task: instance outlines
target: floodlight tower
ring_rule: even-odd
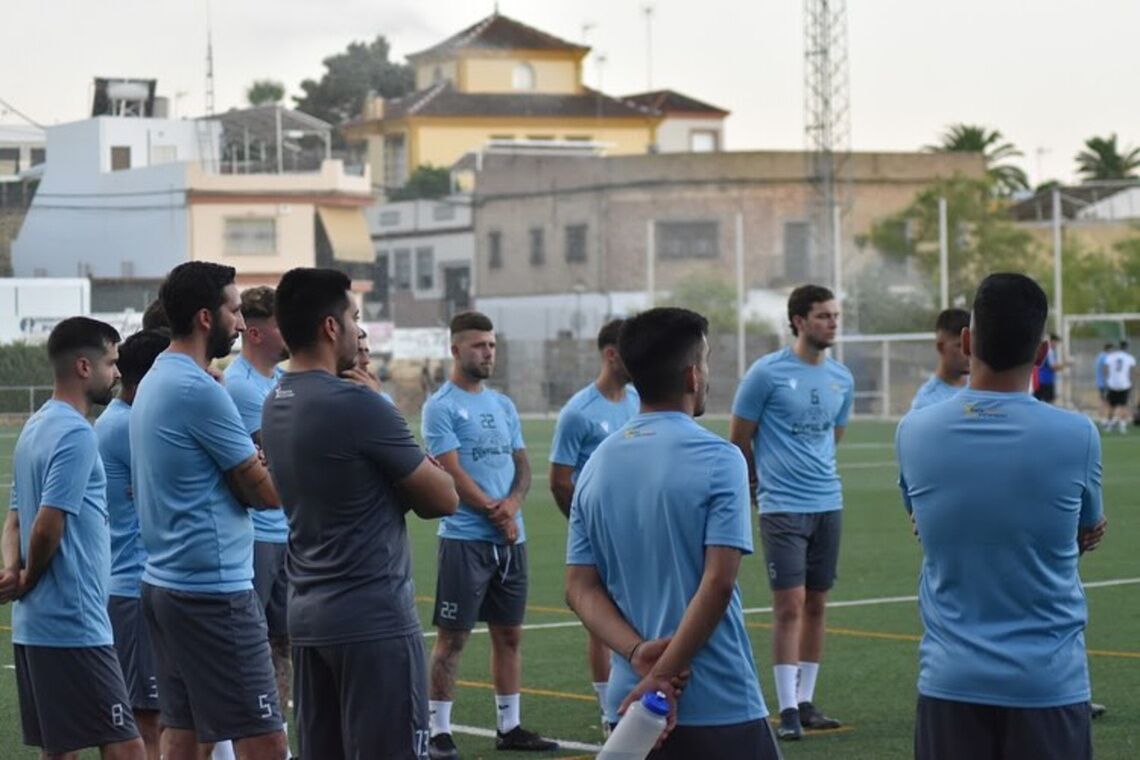
[[[845,0],[804,0],[804,53],[805,59],[804,102],[804,125],[812,193],[809,214],[811,221],[815,266],[807,269],[822,274],[828,270],[822,263],[831,255],[831,277],[837,297],[841,297],[843,278],[841,228],[843,215],[850,201],[848,168],[850,148],[850,109],[846,17]]]

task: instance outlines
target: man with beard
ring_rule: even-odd
[[[160,289],[160,299],[170,324],[172,342],[140,383],[130,417],[132,468],[142,536],[148,557],[142,581],[143,605],[157,660],[163,755],[168,760],[189,760],[198,756],[197,744],[233,740],[239,756],[253,760],[285,758],[286,747],[264,615],[252,584],[253,530],[248,509],[279,509],[280,499],[229,394],[205,370],[212,359],[226,356],[245,325],[233,268],[206,262],[188,262],[173,269]]]
[[[111,556],[108,610],[114,636],[115,647],[129,693],[134,714],[150,760],[159,759],[159,725],[156,671],[153,650],[141,608],[140,585],[146,558],[132,486],[129,428],[130,411],[140,382],[161,352],[169,346],[169,337],[164,330],[143,330],[131,336],[119,346],[118,366],[121,377],[121,391],[99,416],[94,425],[107,478],[107,500],[111,545]]]
[[[116,380],[119,334],[109,325],[82,316],[61,321],[49,336],[48,351],[54,374],[53,396],[26,422],[14,449],[12,503],[2,537],[4,568],[0,576],[0,601],[16,600],[12,615],[12,638],[24,743],[41,748],[46,758],[99,746],[103,758],[141,760],[146,757],[114,646],[107,606],[107,575],[111,562],[107,502],[107,481],[96,435],[86,418],[94,404],[110,404]]]
[[[417,760],[426,757],[428,736],[427,678],[421,627],[417,616],[406,517],[409,508],[425,520],[454,513],[459,500],[450,477],[419,448],[399,412],[370,388],[337,377],[355,365],[358,342],[358,315],[347,275],[331,269],[293,269],[283,276],[277,288],[277,318],[292,355],[290,370],[265,403],[262,428],[265,452],[287,511],[290,533],[287,562],[290,584],[288,615],[296,676],[297,724],[302,758],[375,758]]]
[[[599,445],[578,479],[570,516],[566,581],[567,601],[590,631],[616,652],[606,711],[615,716],[645,692],[659,690],[674,698],[683,685],[685,695],[675,706],[675,729],[651,757],[657,760],[683,760],[705,757],[727,760],[779,760],[780,754],[770,728],[744,619],[737,579],[742,556],[753,552],[747,466],[738,449],[694,421],[704,413],[708,390],[708,323],[700,314],[679,308],[658,308],[628,319],[619,339],[620,355],[641,398],[641,413]]]
[[[492,320],[476,311],[457,314],[450,323],[453,363],[451,376],[424,405],[422,423],[423,437],[428,450],[454,479],[461,503],[457,514],[443,520],[439,529],[438,570],[434,616],[437,636],[431,657],[430,702],[431,724],[430,758],[458,758],[458,753],[451,734],[450,716],[460,655],[477,620],[487,622],[491,641],[491,667],[497,717],[496,748],[539,752],[556,749],[558,745],[522,728],[520,721],[521,639],[527,592],[527,557],[521,508],[532,479],[517,411],[511,399],[483,385],[493,373],[496,345]]]
[[[240,355],[224,370],[223,381],[255,445],[261,446],[262,410],[267,397],[285,372],[277,365],[289,356],[275,317],[275,290],[267,285],[244,290],[241,295],[241,311],[245,326]],[[254,587],[265,615],[277,681],[279,705],[289,704],[291,675],[289,641],[286,621],[287,587],[285,557],[288,528],[284,512],[279,509],[253,511],[254,547],[253,553]]]
[[[761,536],[774,603],[773,664],[781,720],[776,734],[783,740],[798,740],[805,729],[835,729],[842,724],[814,707],[813,697],[823,649],[826,597],[835,580],[841,532],[842,492],[836,466],[836,446],[843,436],[853,402],[854,384],[851,371],[825,354],[836,338],[840,307],[829,289],[814,285],[797,286],[788,299],[788,314],[794,345],[764,356],[752,365],[738,387],[730,421],[730,439],[744,453],[760,515]]]
[[[638,413],[639,399],[636,389],[628,385],[630,380],[618,351],[618,337],[625,320],[615,319],[604,325],[598,333],[597,344],[601,357],[601,369],[596,380],[576,393],[561,410],[555,429],[550,457],[550,488],[556,503],[565,516],[569,517],[575,484],[585,464],[599,444]],[[588,660],[594,689],[601,707],[603,734],[608,731],[609,724],[617,722],[617,714],[605,714],[607,684],[610,674],[610,650],[592,634],[588,638]]]
[[[939,357],[937,370],[924,385],[919,388],[912,402],[911,409],[915,410],[953,397],[966,387],[969,370],[969,359],[962,350],[962,331],[969,326],[970,313],[962,309],[953,308],[942,311],[938,316],[935,327],[935,346]]]

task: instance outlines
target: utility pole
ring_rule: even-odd
[[[642,9],[646,20],[646,61],[647,91],[652,91],[653,87],[652,68],[653,64],[652,53],[652,21],[655,7],[651,4],[645,4]]]
[[[207,39],[206,70],[205,113],[207,117],[212,117],[215,112],[214,63],[212,45],[212,26],[209,0],[206,1]]]

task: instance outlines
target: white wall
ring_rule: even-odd
[[[422,200],[377,204],[364,209],[376,253],[388,253],[389,273],[394,293],[395,251],[405,249],[411,251],[413,280],[412,294],[417,301],[444,298],[444,284],[443,267],[452,264],[468,264],[473,284],[475,244],[472,226],[472,211],[468,196],[456,196],[438,201]],[[432,248],[434,259],[433,288],[420,289],[414,260],[416,248]]]
[[[710,130],[718,132],[718,150],[724,151],[724,133],[723,126],[724,122],[722,118],[680,118],[669,116],[657,127],[657,145],[660,153],[690,152],[690,131],[695,130]]]
[[[1127,220],[1140,218],[1140,188],[1133,187],[1122,190],[1105,199],[1085,207],[1077,213],[1077,217],[1083,219],[1108,220]]]

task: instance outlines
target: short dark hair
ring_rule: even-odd
[[[1050,333],[1048,338],[1052,341],[1057,342],[1061,342],[1061,337],[1055,333]]]
[[[1103,349],[1105,351],[1110,351],[1114,348],[1114,344],[1110,343],[1105,343]]]
[[[179,265],[170,272],[160,288],[159,298],[174,337],[185,337],[191,334],[195,315],[203,308],[215,313],[224,304],[224,289],[235,282],[236,271],[233,267],[202,261],[191,261]]]
[[[166,330],[158,329],[138,331],[128,337],[119,347],[118,367],[120,372],[122,385],[127,388],[137,386],[145,374],[149,371],[157,357],[169,346],[170,336]]]
[[[617,318],[606,323],[599,331],[597,338],[597,347],[599,352],[608,346],[617,346],[620,333],[623,326],[626,320],[622,318]]]
[[[156,297],[146,308],[143,314],[142,321],[142,330],[163,329],[169,331],[170,327],[169,321],[164,310],[160,299]]]
[[[275,289],[268,286],[257,286],[241,291],[241,312],[245,320],[256,319],[267,319],[275,316]]]
[[[935,328],[936,332],[942,332],[956,336],[961,334],[962,330],[970,326],[970,313],[964,309],[956,308],[949,308],[940,312],[935,323]]]
[[[77,316],[62,320],[52,330],[48,338],[47,347],[48,356],[57,375],[79,355],[85,353],[103,355],[109,347],[120,342],[120,336],[117,330],[109,324],[83,316]]]
[[[1004,371],[1032,363],[1045,334],[1045,326],[1048,314],[1048,300],[1042,288],[1032,279],[1022,274],[1012,273],[998,273],[987,276],[978,287],[973,306],[972,353],[994,371]]]
[[[788,298],[788,317],[789,325],[793,335],[798,335],[798,331],[794,325],[794,316],[806,317],[811,311],[813,305],[835,299],[833,292],[827,288],[812,284],[805,284],[794,289]]]
[[[1119,344],[1119,348],[1122,350],[1126,350],[1129,346],[1129,342],[1126,340],[1121,340]]]
[[[626,320],[620,332],[618,343],[619,354],[642,400],[651,403],[673,400],[684,393],[683,370],[698,359],[701,344],[708,334],[708,320],[697,312],[675,307],[662,307],[648,310]]]
[[[276,317],[281,334],[291,352],[295,353],[313,347],[317,342],[318,332],[323,321],[331,315],[339,321],[350,303],[347,291],[351,290],[351,279],[344,273],[338,270],[323,268],[294,268],[283,275],[276,289],[275,298]]]
[[[449,327],[451,335],[470,330],[474,330],[488,332],[494,332],[493,324],[489,317],[477,311],[468,311],[457,314],[451,319]]]

